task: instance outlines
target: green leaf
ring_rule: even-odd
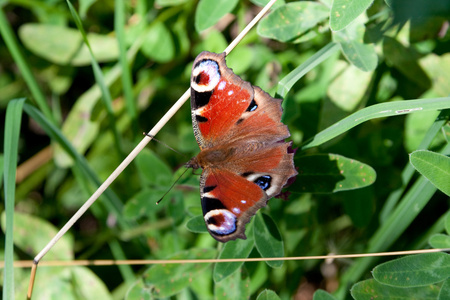
[[[144,148],[139,154],[136,158],[136,165],[139,171],[143,178],[148,184],[153,185],[170,185],[172,178],[172,172],[168,165],[165,163],[158,157],[148,148]]]
[[[438,296],[437,300],[443,300],[450,299],[450,278],[446,280],[442,286]]]
[[[435,122],[438,115],[439,115],[439,111],[430,111],[426,112],[423,112],[406,116],[405,124],[404,139],[404,144],[408,152],[412,152],[417,150],[422,141],[426,136],[430,127]]]
[[[337,32],[333,33],[333,40],[339,43],[342,51],[348,61],[358,68],[363,71],[373,71],[377,67],[378,57],[376,53],[374,44],[364,44],[363,40],[365,31],[365,27],[361,20],[360,22],[355,22],[344,30]],[[356,83],[355,86],[359,86]]]
[[[192,281],[196,279],[196,275],[206,269],[211,263],[174,263],[172,264],[156,265],[147,270],[143,275],[143,279],[146,289],[150,289],[153,296],[160,298],[168,297],[176,294],[185,288],[189,286]],[[192,249],[178,253],[169,258],[173,260],[196,259],[210,259],[214,257],[217,251],[213,249],[206,249],[192,248]]]
[[[249,299],[250,295],[250,288],[249,290],[250,283],[250,279],[247,273],[240,268],[240,272],[235,272],[230,276],[223,280],[215,284],[214,289],[215,299],[220,300],[232,299],[230,300],[238,299]]]
[[[444,155],[437,153],[425,150],[419,150],[410,154],[410,161],[414,168],[431,182],[435,186],[440,190],[449,196],[450,196],[450,158]]]
[[[16,183],[16,179],[18,156],[19,141],[24,102],[26,98],[12,100],[8,103],[5,121],[4,138],[2,164],[3,166],[2,171],[4,178],[4,192],[5,210],[2,216],[2,227],[5,234],[5,249],[4,258],[5,262],[3,294],[4,299],[14,299],[14,272],[13,263],[14,247],[13,243],[19,234],[18,229],[15,225],[17,221],[14,210],[15,205]]]
[[[188,0],[156,0],[156,5],[162,7],[174,6],[182,4],[188,2]]]
[[[327,93],[332,103],[345,112],[352,112],[357,108],[364,96],[371,81],[372,76],[371,72],[365,72],[357,68],[352,65],[348,65],[343,62],[336,63],[335,72],[338,76],[332,81],[328,88]]]
[[[265,214],[261,213],[260,214],[256,214],[254,224],[254,233],[255,245],[258,251],[263,258],[280,257],[284,257],[284,244],[280,233],[275,223],[271,217]],[[265,261],[270,267],[276,268],[283,266],[283,261]]]
[[[327,18],[330,10],[325,6],[319,3],[310,1],[299,1],[286,4],[274,10],[260,21],[257,27],[258,34],[264,37],[274,39],[283,42],[288,42],[300,36]]]
[[[336,300],[338,299],[324,290],[319,289],[319,290],[316,291],[313,296],[313,300]]]
[[[143,189],[135,195],[125,204],[123,212],[123,216],[131,220],[135,220],[143,216],[152,215],[162,209],[164,205],[156,205],[156,202],[162,197],[164,193],[163,191],[159,191]],[[170,197],[170,193],[166,196]]]
[[[151,290],[148,289],[141,278],[132,285],[131,286],[128,290],[124,298],[126,300],[154,300],[154,298],[151,293]]]
[[[449,234],[450,236],[450,213],[448,212],[445,218],[445,227],[447,234]]]
[[[231,12],[235,8],[239,1],[237,0],[200,0],[197,7],[195,15],[195,27],[197,32],[202,31],[216,24],[222,17]]]
[[[72,280],[74,287],[76,295],[83,299],[88,300],[103,299],[107,300],[112,298],[106,286],[95,273],[89,269],[85,267],[75,267],[71,268]]]
[[[376,173],[374,169],[368,165],[362,163],[339,155],[331,154],[320,154],[318,155],[311,155],[299,157],[295,159],[295,165],[299,167],[297,179],[297,183],[290,188],[291,191],[303,193],[307,192],[326,193],[355,189],[364,187],[372,184],[376,178]]]
[[[429,240],[429,244],[434,248],[443,249],[450,248],[450,236],[443,234],[434,234],[436,235],[431,236]]]
[[[398,41],[392,38],[385,36],[383,40],[383,53],[385,56],[387,63],[397,69],[405,76],[411,81],[416,84],[420,87],[424,89],[429,89],[431,85],[431,81],[420,65],[418,63],[418,59],[419,55],[414,49],[410,47],[408,48]]]
[[[361,14],[372,4],[373,0],[360,0],[356,1],[348,0],[334,0],[332,6],[330,14],[330,28],[334,31],[338,31],[343,29],[351,23]]]
[[[411,287],[426,286],[443,281],[449,277],[450,271],[450,254],[439,252],[437,253],[428,253],[409,256],[394,260],[381,264],[374,268],[373,273],[374,279],[383,284],[399,287]]]
[[[250,0],[250,2],[255,3],[253,4],[257,5],[261,7],[264,7],[268,4],[270,0]],[[285,4],[285,0],[277,0],[273,5],[271,8],[271,10],[273,10]]]
[[[246,240],[239,239],[232,241],[227,242],[223,248],[219,256],[219,259],[240,258],[247,258],[250,254],[254,246],[253,233],[248,233]],[[216,283],[226,278],[232,274],[242,266],[244,262],[225,262],[221,263],[216,263],[214,269],[213,274],[213,278]]]
[[[381,284],[374,280],[370,279],[356,283],[351,289],[351,294],[355,300],[362,300],[385,299],[405,299],[412,300],[435,299],[437,298],[440,289],[436,286],[430,285],[422,287],[402,288],[393,287]]]
[[[266,289],[260,293],[257,297],[256,300],[279,300],[281,299],[275,292],[271,290]]]
[[[186,228],[190,231],[196,233],[201,233],[208,232],[203,216],[199,215],[201,216],[196,216],[190,219],[186,224]]]
[[[57,64],[64,65],[85,66],[91,64],[91,58],[87,46],[83,44],[82,36],[78,30],[57,25],[28,23],[20,27],[19,32],[19,36],[26,47],[35,54],[52,62]],[[89,33],[87,36],[95,57],[98,62],[106,62],[118,59],[118,47],[116,39],[112,36],[107,36],[93,33]]]
[[[160,63],[168,62],[172,60],[175,54],[175,47],[172,36],[170,32],[167,28],[165,24],[161,22],[154,22],[151,26],[147,32],[143,43],[141,49],[144,54],[150,59]]]
[[[55,236],[58,231],[55,226],[45,220],[35,216],[23,213],[15,212],[14,217],[14,235],[13,239],[16,246],[29,255],[33,256],[41,251],[51,239]],[[50,252],[47,253],[45,257],[49,260],[72,260],[74,256],[73,249],[73,241],[71,237],[66,234],[53,247]],[[1,225],[3,230],[5,230],[5,213],[3,213]]]

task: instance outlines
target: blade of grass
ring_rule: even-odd
[[[47,103],[46,99],[37,82],[30,68],[28,63],[21,50],[17,40],[3,11],[3,7],[0,7],[0,33],[8,49],[12,56],[14,61],[19,69],[36,103],[41,110],[47,118],[54,124],[56,123],[50,108]]]
[[[326,142],[360,124],[371,119],[392,116],[396,116],[415,112],[441,110],[450,108],[450,98],[446,97],[444,98],[422,99],[398,101],[377,104],[367,107],[356,112],[336,123],[332,126],[322,131],[301,145],[301,149],[304,150],[320,145]]]
[[[340,49],[338,44],[331,42],[325,46],[321,49],[299,66],[287,75],[279,82],[278,87],[277,93],[281,98],[285,97],[295,83],[302,77],[312,69],[325,60],[331,56]]]
[[[18,155],[18,145],[21,125],[22,111],[25,100],[25,98],[9,101],[7,108],[5,121],[4,144],[4,186],[5,202],[6,222],[5,245],[5,265],[4,272],[3,295],[3,299],[14,299],[14,281],[13,258],[14,249],[13,242],[13,224],[15,197],[15,190],[16,174]]]
[[[420,176],[405,195],[400,203],[387,220],[382,224],[369,241],[366,253],[384,251],[394,243],[398,238],[414,220],[437,190],[425,177]],[[369,267],[373,264],[376,259],[375,257],[357,259],[342,277],[340,289],[335,293],[342,299],[347,292],[348,285],[357,281]],[[450,153],[450,143],[440,152],[446,154]]]
[[[106,109],[109,119],[109,125],[113,133],[116,146],[116,148],[121,155],[124,156],[120,136],[117,129],[116,122],[112,105],[112,101],[111,96],[107,87],[105,81],[103,74],[99,65],[95,58],[95,57],[85,32],[80,18],[69,0],[66,0],[67,4],[75,22],[77,27],[80,32],[87,47],[89,51],[91,59],[93,71],[96,81],[100,88],[102,93],[102,99]]]
[[[128,63],[127,56],[125,36],[124,30],[125,26],[125,4],[123,0],[115,0],[115,4],[114,27],[117,39],[119,50],[119,62],[121,66],[122,71],[121,76],[125,102],[128,114],[132,122],[133,134],[139,132],[138,128],[137,119],[137,113],[136,102],[133,96],[132,87],[132,79],[131,74],[130,67]]]
[[[410,165],[408,162],[401,175],[402,182],[402,186],[397,189],[390,194],[383,207],[380,213],[380,223],[384,223],[394,209],[409,183],[415,171],[415,170],[411,164]],[[428,149],[431,143],[436,136],[440,131],[442,127],[450,120],[450,110],[443,110],[439,115],[436,120],[428,130],[424,138],[416,150],[422,150]]]

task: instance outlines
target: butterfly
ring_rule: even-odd
[[[200,191],[203,216],[208,230],[212,237],[221,242],[238,239],[246,239],[245,226],[260,208],[266,206],[269,199],[279,194],[290,178],[297,175],[293,160],[292,142],[284,142],[290,135],[288,128],[281,121],[282,109],[281,104],[282,100],[273,98],[261,89],[243,80],[225,64],[225,53],[219,54],[204,51],[198,55],[194,62],[191,75],[191,113],[194,134],[201,152],[185,165],[194,169],[203,169],[200,179]]]

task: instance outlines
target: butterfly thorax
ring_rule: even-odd
[[[235,148],[229,147],[216,147],[218,148],[205,149],[200,152],[197,156],[192,158],[185,166],[195,169],[202,168],[202,169],[207,168],[213,168],[219,166],[221,166],[228,161],[232,157],[235,152]]]

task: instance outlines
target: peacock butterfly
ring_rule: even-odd
[[[245,225],[260,208],[266,206],[269,199],[278,194],[289,179],[297,174],[294,166],[291,142],[283,141],[290,136],[288,128],[281,121],[282,109],[281,104],[282,100],[273,98],[258,87],[244,81],[225,65],[225,53],[217,54],[204,51],[199,54],[194,62],[191,75],[191,111],[194,134],[199,145],[201,152],[187,163],[187,167],[203,169],[200,182],[201,203],[205,222],[208,230],[212,237],[219,241],[224,242],[238,238],[245,239]]]

